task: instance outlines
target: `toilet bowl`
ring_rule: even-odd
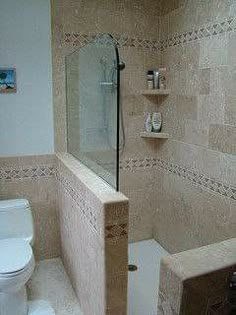
[[[32,248],[34,237],[33,221],[29,202],[25,199],[15,199],[13,200],[8,200],[0,201],[0,315],[31,315],[32,305],[28,304],[27,297],[26,284],[32,275],[35,267],[35,261]],[[39,304],[38,311],[32,311],[32,314],[55,314],[49,303]],[[39,310],[41,305],[44,310],[43,313]]]
[[[35,266],[35,262],[32,249],[29,243],[22,239],[11,238],[13,239],[6,239],[0,240],[0,309],[0,314],[7,315],[28,315],[28,307],[26,289],[26,283],[30,278],[33,272]]]

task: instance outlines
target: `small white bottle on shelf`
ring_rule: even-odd
[[[145,119],[145,131],[148,132],[152,132],[152,114],[148,112],[147,114],[146,112]]]

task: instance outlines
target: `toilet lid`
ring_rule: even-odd
[[[0,274],[4,274],[13,273],[19,271],[23,269],[28,265],[32,258],[33,254],[32,249],[29,243],[21,239],[17,239],[11,238],[13,239],[6,239],[0,240]]]

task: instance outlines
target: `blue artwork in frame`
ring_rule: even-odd
[[[16,93],[16,69],[12,68],[0,68],[0,93]]]

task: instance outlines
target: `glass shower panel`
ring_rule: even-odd
[[[67,134],[68,152],[77,158],[111,185],[118,190],[118,178],[119,174],[118,170],[119,162],[119,81],[119,59],[117,47],[113,39],[110,35],[103,35],[95,38],[95,40],[66,57],[67,91]]]

